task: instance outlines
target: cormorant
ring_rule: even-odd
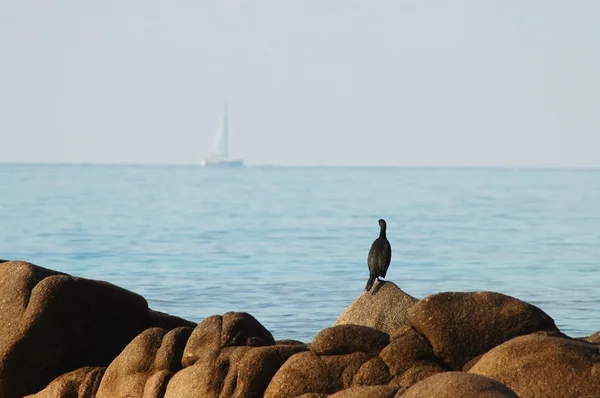
[[[372,287],[376,277],[379,282],[379,277],[385,278],[387,270],[391,261],[391,252],[392,254],[391,246],[386,237],[386,223],[384,219],[379,219],[380,233],[378,238],[373,243],[370,249],[367,260],[370,276],[365,288],[368,292]]]

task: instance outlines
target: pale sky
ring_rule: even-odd
[[[322,165],[487,166],[549,166],[600,167],[600,0],[363,0],[101,0],[0,0],[0,162],[55,162],[195,164],[208,153],[221,116],[223,101],[229,101],[231,157],[243,158],[249,164]]]

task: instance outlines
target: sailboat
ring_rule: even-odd
[[[238,167],[243,166],[243,160],[235,160],[229,159],[228,132],[228,119],[227,104],[225,104],[223,119],[215,137],[213,143],[211,154],[207,159],[203,159],[199,162],[202,167]]]

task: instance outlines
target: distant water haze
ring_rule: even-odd
[[[561,167],[600,167],[600,144],[600,4],[597,0],[451,1],[280,0],[130,1],[81,2],[74,0],[38,1],[3,0],[0,4],[0,162],[48,162],[166,164],[197,164],[209,154],[225,100],[229,104],[230,157],[245,160],[246,164]]]

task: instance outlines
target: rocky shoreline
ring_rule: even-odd
[[[443,292],[419,300],[405,293],[391,282],[378,284],[372,293],[364,293],[342,314],[332,327],[321,330],[312,341],[278,340],[250,314],[235,312],[209,316],[198,324],[170,315],[151,310],[142,296],[106,282],[79,278],[21,261],[0,261],[0,398],[119,397],[167,398],[218,397],[341,397],[389,398],[440,397],[600,397],[600,332],[586,338],[572,338],[560,332],[551,317],[537,307],[512,297],[492,292]]]

